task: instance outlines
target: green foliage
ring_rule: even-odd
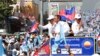
[[[6,18],[11,15],[11,13],[12,7],[9,7],[9,3],[5,3],[0,1],[0,21],[5,19]]]

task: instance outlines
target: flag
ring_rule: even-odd
[[[60,17],[61,15],[61,21],[65,21],[66,20],[70,21],[74,20],[75,14],[75,7],[71,7],[71,9],[67,10],[69,9],[65,10],[60,10],[59,13]]]
[[[44,50],[46,54],[50,54],[50,51],[49,40],[48,41],[44,43],[41,47],[41,49],[43,49]]]
[[[61,19],[59,20],[64,21],[66,22],[66,20],[70,20],[66,17],[66,12],[63,8],[63,10],[60,10],[58,15],[62,16],[61,17]]]
[[[65,16],[61,16],[61,19],[59,20],[66,22],[67,18]]]
[[[42,48],[40,48],[44,50],[46,54],[50,54],[50,46],[48,45],[44,46]]]
[[[47,55],[50,55],[50,50],[49,41],[46,42],[38,49],[34,52],[33,56],[39,56],[39,52],[40,50],[44,50]]]
[[[0,35],[0,55],[3,56],[4,54],[4,48],[2,44],[2,37]]]
[[[31,32],[35,32],[38,28],[38,23],[34,23],[31,28],[30,31]]]
[[[39,53],[37,49],[33,55],[34,56],[39,56],[39,54],[37,53]]]
[[[58,15],[62,15],[61,16],[66,14],[64,9],[62,10],[60,10]]]
[[[67,17],[66,15],[62,15],[60,20],[66,22],[66,21],[70,21]]]
[[[64,16],[70,20],[74,20],[75,14],[75,7],[73,7],[69,10],[66,10],[66,16]]]
[[[74,11],[75,13],[75,7],[71,7],[70,9],[66,9],[65,11],[66,15],[71,15]]]

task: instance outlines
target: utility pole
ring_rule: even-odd
[[[43,25],[43,0],[40,0],[40,10],[41,8],[40,13],[40,24]],[[40,30],[40,35],[42,35],[43,31],[41,27]]]

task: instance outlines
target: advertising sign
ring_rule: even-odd
[[[52,2],[50,3],[48,3],[49,11],[49,15],[54,15],[58,14],[59,10],[59,3],[55,2],[56,3]]]
[[[67,45],[66,43],[66,45],[70,46],[70,49],[73,54],[75,54],[75,56],[81,56],[79,55],[83,56],[86,55],[90,55],[94,54],[94,39],[92,38],[84,38],[86,37],[82,38],[77,37],[79,38],[72,37],[74,38],[66,38]],[[61,41],[63,42],[59,42],[61,43],[57,46],[60,51],[59,50],[59,54],[56,50],[56,52],[52,51],[51,55],[52,53],[52,56],[56,55],[54,56],[64,56],[65,54],[65,56],[69,54],[66,48],[65,47],[64,41]],[[52,38],[51,41],[51,47],[54,48],[56,47],[52,46],[55,44],[54,38]]]

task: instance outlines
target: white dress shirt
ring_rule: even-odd
[[[48,24],[44,26],[40,25],[39,27],[44,29],[48,29],[48,34],[50,37],[51,39],[53,37],[52,32],[53,27],[54,29],[54,25],[53,25],[49,22]]]
[[[67,22],[59,21],[56,25],[55,29],[54,27],[54,32],[58,34],[59,34],[61,30],[63,30],[64,33],[68,33],[70,30],[70,28]],[[61,28],[62,26],[62,29],[60,29]]]
[[[74,36],[78,34],[79,32],[83,31],[83,27],[82,26],[79,30],[80,25],[75,21],[72,25],[72,30],[74,34]]]

